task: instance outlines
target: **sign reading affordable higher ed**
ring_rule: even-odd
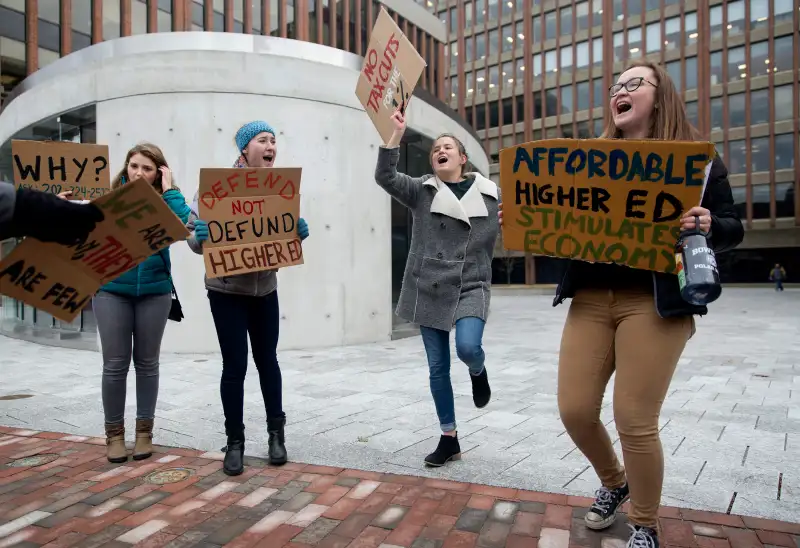
[[[281,268],[304,263],[301,242],[297,234],[297,224],[299,217],[301,168],[205,168],[200,170],[200,180],[198,200],[199,217],[208,223],[209,239],[202,244],[207,277],[213,278]]]
[[[388,143],[394,128],[390,119],[398,106],[405,110],[411,98],[413,91],[427,64],[415,49],[385,9],[381,8],[378,18],[373,28],[356,89],[356,94],[375,126],[384,142]]]
[[[615,263],[639,269],[675,273],[674,247],[680,232],[680,218],[684,212],[701,203],[715,151],[713,144],[705,142],[552,139],[532,142],[501,150],[500,156],[500,183],[503,199],[503,239],[505,248],[535,254],[594,262]]]

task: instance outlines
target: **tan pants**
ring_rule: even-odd
[[[662,320],[657,314],[653,295],[640,290],[580,290],[572,300],[562,336],[558,374],[558,401],[561,418],[572,440],[588,459],[605,487],[614,488],[629,483],[631,508],[628,519],[635,524],[656,529],[664,472],[663,454],[658,429],[659,414],[678,360],[693,330],[693,319],[689,316]],[[621,444],[626,471],[620,465],[607,432],[600,419],[601,404],[607,383],[616,370],[613,400],[614,417]]]

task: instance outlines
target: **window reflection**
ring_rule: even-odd
[[[599,137],[603,134],[604,130],[604,122],[602,118],[598,118],[593,121],[593,129],[595,137]]]
[[[576,89],[577,99],[577,103],[576,110],[581,111],[589,109],[590,105],[590,86],[589,82],[585,81],[577,84]]]
[[[683,90],[683,86],[681,70],[681,65],[680,61],[673,61],[666,64],[666,69],[668,73],[672,79],[677,90],[680,92]]]
[[[512,25],[505,25],[502,30],[503,35],[502,38],[502,52],[512,51],[514,48],[514,42],[513,29]]]
[[[729,49],[727,53],[727,59],[728,81],[733,82],[747,77],[746,71],[747,67],[745,57],[745,51],[744,47],[736,47],[738,48]]]
[[[745,93],[739,93],[728,96],[729,122],[730,127],[743,127],[746,125],[745,110]]]
[[[498,43],[499,33],[498,29],[493,29],[488,31],[488,41],[486,51],[486,57],[498,54],[497,47],[498,49]]]
[[[661,50],[662,39],[661,38],[661,26],[660,22],[657,22],[646,25],[646,49],[647,53],[658,52]]]
[[[620,61],[626,59],[628,55],[625,55],[624,46],[624,36],[622,32],[618,32],[613,34],[613,41],[614,61]]]
[[[698,127],[698,106],[697,101],[687,102],[685,106],[687,117],[689,121],[693,126]]]
[[[775,148],[774,152],[775,158],[775,169],[794,169],[794,152],[795,146],[793,133],[775,135]]]
[[[576,45],[576,68],[584,68],[589,66],[589,42],[581,42]]]
[[[776,203],[776,217],[794,217],[795,213],[794,202],[794,182],[788,182],[786,183],[779,183],[775,185]]]
[[[697,57],[691,57],[686,59],[686,82],[685,89],[689,90],[698,88],[698,64]]]
[[[533,77],[541,75],[543,70],[542,65],[542,54],[534,54],[532,62],[532,75]]]
[[[592,41],[592,65],[598,65],[602,64],[603,60],[603,43],[602,38],[594,38]]]
[[[475,35],[475,60],[479,60],[485,58],[487,55],[485,34],[483,32],[479,32],[479,33]]]
[[[752,172],[769,171],[770,167],[770,156],[769,137],[760,137],[751,139],[751,168]]]
[[[476,84],[475,89],[477,93],[486,93],[487,88],[486,73],[486,69],[475,70],[476,78]]]
[[[642,56],[642,32],[641,27],[635,27],[628,30],[627,38],[628,40],[628,50],[630,55],[626,55],[626,58],[634,58]]]
[[[556,12],[554,11],[546,14],[545,17],[545,39],[548,40],[556,38]]]
[[[722,6],[713,6],[709,11],[710,29],[711,40],[720,39],[723,37],[723,19]]]
[[[727,3],[727,26],[728,36],[743,33],[745,24],[745,9],[744,0],[735,0],[737,1]]]
[[[573,62],[573,48],[571,45],[560,48],[560,58],[561,70],[563,74],[571,74],[572,70]]]
[[[750,66],[746,72],[751,78],[757,76],[767,74],[770,68],[769,49],[769,45],[767,41],[763,41],[752,44],[750,50]]]
[[[522,86],[524,82],[524,78],[525,64],[524,59],[517,59],[515,62],[516,67],[515,68],[515,81],[518,85]]]
[[[722,52],[718,51],[711,54],[710,59],[710,81],[711,85],[721,84],[723,80],[723,75]]]
[[[710,104],[711,130],[718,130],[723,128],[723,97],[716,97],[711,99]]]
[[[567,85],[560,88],[561,98],[561,109],[560,113],[562,115],[571,113],[573,110],[573,89],[571,85]]]
[[[542,38],[541,25],[541,20],[539,16],[537,16],[532,19],[532,39],[534,44],[541,42]]]
[[[589,5],[587,1],[579,3],[575,5],[576,16],[577,30],[585,30],[589,29]]]
[[[768,0],[751,0],[750,5],[750,29],[765,28],[768,26],[769,12],[769,4]]]
[[[501,79],[505,87],[511,86],[515,83],[514,70],[511,62],[503,63],[501,73]]]
[[[560,35],[565,36],[572,35],[573,31],[572,24],[572,7],[566,7],[560,9]]]
[[[782,85],[774,88],[775,120],[777,121],[793,119],[793,85]]]
[[[686,37],[685,44],[688,46],[696,43],[698,38],[697,21],[697,16],[696,12],[693,12],[685,14],[684,19],[684,26],[685,30],[684,33]]]
[[[762,90],[752,91],[750,95],[750,122],[752,125],[756,124],[769,123],[769,89],[760,89]]]
[[[499,66],[495,65],[490,66],[488,71],[489,75],[489,86],[488,86],[490,90],[495,90],[499,83]]]
[[[597,78],[593,80],[593,108],[603,108],[606,103],[608,96],[607,90],[603,84],[603,78]]]
[[[764,184],[760,185],[752,185],[752,205],[753,219],[766,219],[770,218],[770,206],[771,188],[769,184]]]
[[[558,68],[557,63],[558,59],[556,50],[550,50],[545,53],[545,73],[557,72]]]
[[[793,21],[793,0],[774,0],[774,20],[776,25]]]
[[[458,42],[452,42],[449,48],[450,66],[454,68],[457,66],[458,58]]]
[[[745,140],[737,140],[733,141],[729,141],[730,158],[726,160],[730,173],[735,174],[741,174],[746,172],[746,156],[747,150],[745,144]]]
[[[680,41],[682,37],[682,34],[680,22],[680,17],[673,17],[665,20],[664,32],[665,34],[664,38],[665,48],[668,51],[678,49],[680,46]]]
[[[775,60],[772,67],[773,72],[778,72],[792,70],[793,66],[793,56],[794,52],[793,39],[792,34],[775,39],[774,44],[775,56]]]

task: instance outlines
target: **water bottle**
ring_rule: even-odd
[[[720,295],[722,290],[719,279],[719,275],[715,255],[708,243],[706,236],[699,227],[699,217],[695,217],[695,228],[681,232],[676,245],[676,258],[677,273],[681,295],[684,300],[694,305],[703,306],[715,301]]]

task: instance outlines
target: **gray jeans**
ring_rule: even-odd
[[[136,373],[137,419],[150,420],[154,418],[159,386],[159,364],[160,348],[171,305],[171,294],[136,297],[121,296],[101,290],[93,299],[93,307],[99,330],[103,357],[102,398],[106,423],[116,424],[123,422],[126,400],[127,377],[132,357]]]

